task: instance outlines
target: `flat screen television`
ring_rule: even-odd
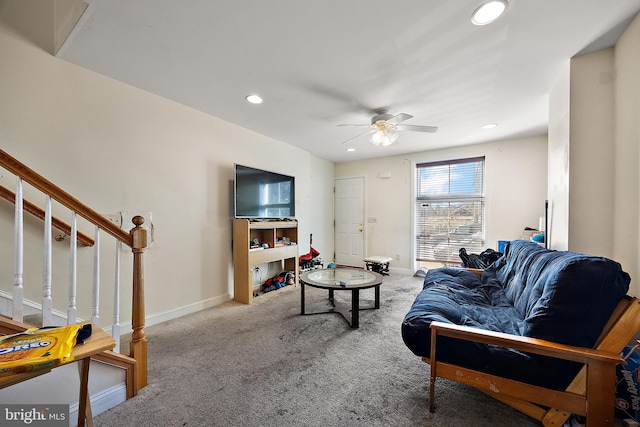
[[[263,219],[284,219],[295,218],[295,177],[241,165],[234,163],[234,214],[236,218]]]

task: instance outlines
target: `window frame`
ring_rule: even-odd
[[[462,246],[470,253],[481,252],[485,244],[485,226],[486,222],[485,211],[485,190],[486,160],[485,156],[472,157],[430,162],[421,162],[415,164],[414,196],[413,201],[414,223],[414,232],[413,236],[415,248],[414,253],[416,262],[442,262],[448,264],[461,262],[458,252]],[[452,192],[452,171],[455,165],[468,164],[475,169],[475,176],[467,181],[461,181],[469,185],[480,186],[479,190],[468,193]],[[441,167],[446,166],[448,178],[442,181],[445,192],[437,191],[430,193],[424,191],[426,186],[421,169]],[[430,223],[429,213],[423,210],[428,206],[431,211],[447,211],[443,216],[444,221],[439,220],[437,224]],[[467,212],[475,220],[466,222],[451,211],[455,209]],[[466,233],[455,233],[463,229]],[[476,176],[479,171],[481,176]]]
[[[260,185],[260,209],[263,216],[272,217],[290,217],[290,208],[291,202],[288,198],[282,199],[282,193],[281,186],[286,184],[290,187],[291,183],[288,181],[278,181],[274,182],[269,182]],[[290,188],[285,191],[287,195],[291,194]],[[276,193],[274,198],[270,193]]]

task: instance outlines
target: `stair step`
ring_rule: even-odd
[[[42,324],[42,314],[40,313],[35,313],[37,314],[25,315],[23,317],[23,322],[31,327],[40,327]]]
[[[30,327],[30,325],[12,320],[12,319],[3,315],[0,315],[0,335],[8,335],[13,334],[24,331]]]

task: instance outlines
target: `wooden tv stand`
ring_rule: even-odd
[[[297,285],[299,271],[298,266],[298,224],[297,220],[286,221],[282,220],[274,221],[255,221],[247,219],[234,219],[233,226],[233,254],[234,276],[234,300],[246,304],[251,304],[253,299],[253,269],[256,265],[283,260],[284,271],[294,271]],[[264,249],[250,250],[251,241],[256,237],[261,244],[265,243],[270,246]],[[282,244],[283,240],[295,243],[290,245]]]

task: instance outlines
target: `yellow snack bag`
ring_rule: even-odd
[[[90,332],[91,324],[86,325],[71,325],[53,328],[34,328],[12,335],[0,337],[0,377],[44,368],[51,368],[73,361],[72,351],[80,330],[88,328],[88,335]]]

